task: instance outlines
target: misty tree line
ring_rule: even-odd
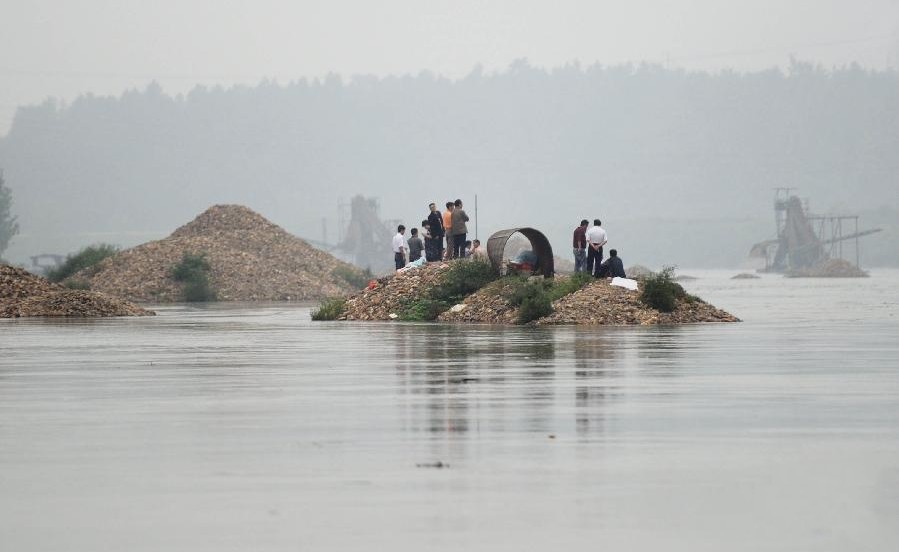
[[[18,232],[18,228],[17,217],[12,214],[12,195],[10,189],[6,187],[2,169],[0,169],[0,260],[2,260],[2,255],[6,250],[11,240]]]
[[[320,239],[323,215],[336,238],[336,201],[359,193],[381,197],[382,216],[418,222],[428,202],[479,195],[485,228],[525,223],[545,229],[560,247],[579,218],[602,216],[635,256],[690,263],[661,256],[688,242],[727,263],[745,254],[748,240],[767,237],[773,186],[796,186],[820,210],[895,208],[899,167],[899,74],[851,67],[828,69],[795,61],[784,71],[696,73],[650,65],[563,67],[544,71],[519,60],[505,71],[489,74],[477,69],[463,79],[449,80],[427,73],[403,77],[303,80],[283,85],[267,81],[251,87],[198,87],[184,96],[168,96],[157,84],[113,98],[87,95],[67,105],[51,102],[18,110],[11,132],[0,143],[0,160],[14,189],[23,232],[49,240],[74,233],[171,230],[213,203],[244,203],[301,235]],[[710,224],[734,235],[702,231]],[[661,226],[647,231],[646,220]]]

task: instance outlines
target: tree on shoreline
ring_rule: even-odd
[[[0,170],[0,257],[5,252],[11,239],[18,233],[19,229],[17,218],[11,215],[12,196],[10,190],[5,186],[5,182],[2,170]]]

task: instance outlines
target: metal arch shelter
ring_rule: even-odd
[[[552,278],[554,274],[554,258],[551,246],[544,234],[533,228],[526,227],[501,230],[491,235],[487,243],[487,254],[494,268],[500,270],[507,241],[516,233],[520,233],[530,241],[532,248],[538,259],[537,268],[544,276]]]

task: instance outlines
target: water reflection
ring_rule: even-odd
[[[613,362],[618,355],[618,348],[623,345],[612,336],[618,332],[600,332],[583,329],[575,331],[575,340],[573,344],[575,363],[575,426],[577,434],[582,437],[592,433],[601,433],[605,428],[606,419],[605,410],[607,399],[614,394],[616,387],[615,381],[617,368]]]
[[[480,326],[404,324],[396,326],[394,347],[398,385],[408,397],[405,402],[408,413],[404,417],[411,431],[449,434],[473,431],[505,431],[523,423],[530,430],[546,430],[547,410],[553,402],[556,355],[555,333],[549,329]]]

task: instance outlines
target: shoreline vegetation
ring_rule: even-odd
[[[436,321],[441,322],[548,325],[641,325],[716,322],[739,322],[738,318],[686,292],[674,279],[674,268],[669,268],[638,279],[639,287],[636,292],[612,285],[605,279],[595,280],[582,273],[548,279],[518,275],[499,276],[488,262],[471,260],[430,263],[422,268],[380,278],[367,288],[346,297],[328,297],[312,315],[313,320],[369,321]]]

